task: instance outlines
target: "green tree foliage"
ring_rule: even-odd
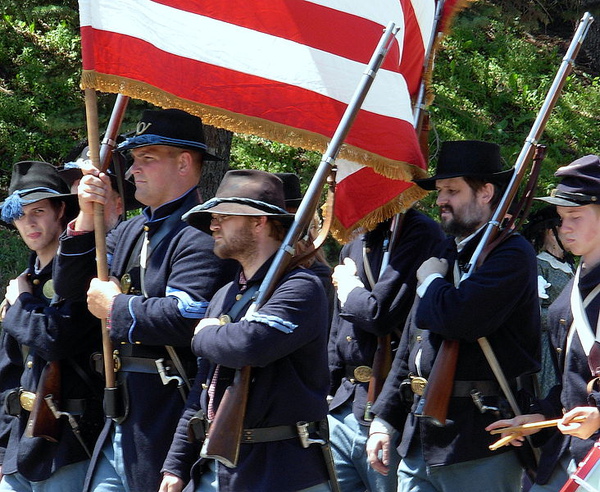
[[[478,2],[457,17],[450,35],[445,38],[437,54],[433,82],[434,101],[430,109],[433,129],[430,134],[430,164],[434,165],[440,142],[447,140],[478,139],[499,143],[508,166],[514,164],[559,68],[570,40],[551,36],[534,31],[525,31],[518,17],[507,15],[500,6],[487,2]],[[600,136],[600,77],[579,66],[569,77],[539,142],[547,147],[547,156],[544,162],[538,186],[538,194],[546,194],[554,185],[553,174],[558,167],[586,154],[599,152],[598,143]],[[577,23],[569,21],[564,29],[571,37]],[[425,201],[428,209],[434,201],[429,197]],[[514,6],[508,11],[514,15]]]
[[[557,71],[581,13],[581,0],[480,0],[457,16],[451,32],[443,41],[437,53],[432,89],[435,98],[430,109],[430,164],[434,165],[440,142],[449,139],[482,139],[499,143],[508,166],[514,163]],[[78,8],[77,0],[4,0],[0,33],[0,186],[5,191],[12,164],[23,159],[41,159],[57,164],[86,133],[83,95],[79,87],[81,71]],[[600,78],[580,54],[575,72],[570,76],[540,142],[549,148],[539,184],[539,194],[546,194],[554,185],[553,173],[557,167],[587,153],[600,153]],[[236,168],[251,167],[277,172],[294,172],[299,174],[305,189],[321,157],[316,153],[290,147],[251,136],[235,135],[231,151],[231,166]],[[106,127],[115,95],[102,95],[99,99],[100,128]],[[141,109],[149,105],[138,101],[131,101],[123,129],[132,129]],[[430,195],[421,206],[431,214],[434,199]],[[16,235],[9,234],[7,240],[21,241]],[[3,250],[0,265],[8,261]],[[1,266],[0,277],[7,270]],[[0,278],[0,285],[5,285],[5,278]]]
[[[66,152],[72,144],[72,135],[80,136],[84,120],[81,95],[78,88],[80,67],[77,2],[71,1],[59,6],[50,2],[10,1],[6,3],[0,28],[0,165],[5,170],[9,170],[13,162],[26,159],[54,159]]]

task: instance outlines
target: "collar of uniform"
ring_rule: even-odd
[[[483,228],[487,226],[487,223],[486,223],[469,236],[461,240],[457,238],[455,238],[456,247],[458,252],[462,252],[462,251],[469,242],[483,230]]]
[[[582,275],[579,280],[579,286],[583,299],[600,283],[600,264],[599,264],[591,268],[588,272],[585,268],[582,271]]]
[[[260,282],[265,278],[269,268],[271,265],[277,253],[274,253],[268,260],[264,262],[250,279],[247,279],[247,285],[248,287],[253,284]]]
[[[52,271],[52,261],[39,271],[36,270],[37,255],[32,251],[29,258],[28,268],[28,272],[31,280],[38,279],[41,281],[45,281],[51,277]]]
[[[144,208],[142,212],[146,219],[146,224],[151,230],[157,227],[173,213],[181,207],[185,201],[190,199],[192,194],[196,193],[197,187],[195,186],[179,197],[158,207],[152,212],[149,206]],[[195,202],[199,201],[196,197]]]

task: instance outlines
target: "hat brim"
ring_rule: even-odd
[[[81,179],[83,175],[82,169],[75,167],[71,168],[61,168],[57,169],[58,173],[62,179],[66,182],[68,186],[72,186],[75,181]]]
[[[554,205],[558,206],[567,207],[578,207],[590,204],[592,203],[586,203],[578,202],[567,200],[563,198],[549,196],[547,197],[536,197],[533,199]]]
[[[216,214],[236,216],[265,216],[277,219],[287,228],[293,222],[295,215],[287,213],[271,213],[245,204],[235,203],[226,203],[221,203],[209,208],[204,208],[205,204],[197,205],[182,216],[182,220],[186,221],[191,226],[209,234],[210,232],[211,214]]]
[[[412,180],[419,186],[428,191],[434,191],[436,188],[436,181],[444,179],[448,179],[460,177],[469,177],[482,179],[504,183],[508,182],[513,175],[514,169],[509,169],[501,172],[490,174],[476,174],[465,172],[450,173],[437,175],[427,178]]]
[[[186,140],[168,139],[157,136],[152,139],[148,139],[149,135],[142,135],[129,138],[118,146],[117,150],[121,152],[154,145],[161,145],[187,149],[199,150],[202,153],[204,160],[211,161],[222,161],[222,158],[212,154],[207,151],[204,144]]]

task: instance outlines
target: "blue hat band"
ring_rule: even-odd
[[[277,206],[258,200],[240,197],[229,197],[225,198],[213,198],[196,208],[197,211],[207,211],[222,203],[233,203],[251,206],[267,213],[290,215],[286,210]]]
[[[178,139],[152,134],[145,134],[143,135],[138,135],[127,139],[118,146],[118,150],[127,149],[140,146],[161,145],[198,148],[203,150],[207,150],[207,145],[201,142]]]

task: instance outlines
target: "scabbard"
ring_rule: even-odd
[[[325,461],[329,477],[329,480],[332,492],[341,492],[341,490],[338,481],[331,449],[329,442],[325,442],[325,444],[321,444],[321,447]]]

